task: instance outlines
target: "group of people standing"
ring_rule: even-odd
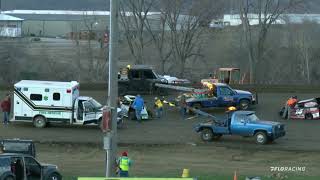
[[[144,108],[145,104],[144,99],[140,96],[142,95],[137,95],[134,101],[131,106],[132,106],[133,109],[135,109],[135,114],[138,121],[138,122],[142,122],[141,119],[142,121],[141,113]],[[155,117],[159,119],[161,119],[164,113],[164,108],[165,100],[157,97],[155,97],[154,100],[153,106],[155,113]],[[180,109],[181,118],[185,120],[187,109],[186,97],[182,94],[180,100],[178,104],[178,106]]]

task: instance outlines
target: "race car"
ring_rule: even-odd
[[[319,112],[320,112],[319,107],[320,109],[320,97],[316,98],[298,101],[296,105],[291,110],[290,115],[290,119],[320,119]],[[285,107],[284,107],[280,110],[279,115],[281,116],[283,115]]]
[[[126,95],[121,98],[120,103],[121,112],[123,117],[127,117],[130,120],[136,120],[135,110],[131,106],[134,101],[136,97],[137,96],[130,95]],[[141,119],[144,120],[152,119],[152,112],[148,110],[147,109],[145,105],[141,113]]]

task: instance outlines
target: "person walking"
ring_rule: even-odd
[[[130,159],[128,157],[128,153],[126,152],[122,152],[122,153],[121,157],[118,158],[117,163],[119,170],[119,176],[122,177],[129,177],[129,169],[132,163]]]
[[[156,112],[156,116],[157,118],[161,118],[163,114],[163,102],[157,97],[155,97],[154,108],[155,106]]]
[[[137,117],[138,122],[142,122],[141,115],[141,113],[144,107],[144,101],[142,97],[138,94],[135,99],[132,105],[133,109],[135,109],[136,119]]]
[[[9,122],[9,117],[11,109],[11,101],[10,96],[11,95],[7,94],[3,101],[1,103],[1,107],[3,114],[3,124],[7,125]]]

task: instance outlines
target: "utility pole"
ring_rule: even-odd
[[[106,177],[115,177],[116,158],[117,150],[117,110],[118,88],[118,80],[117,75],[118,67],[117,63],[118,59],[118,50],[117,52],[118,44],[118,0],[110,0],[110,26],[109,24],[110,29],[109,52],[109,69],[108,92],[108,106],[111,110],[111,131],[108,131],[105,135],[105,141],[104,139],[105,146],[106,151],[107,149],[106,158]]]

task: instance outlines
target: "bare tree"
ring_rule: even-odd
[[[95,15],[89,15],[88,16],[87,11],[83,14],[83,20],[86,30],[87,35],[86,37],[87,43],[87,47],[86,52],[87,50],[88,65],[89,69],[88,67],[89,79],[92,80],[93,80],[94,72],[94,59],[93,55],[94,51],[92,45],[92,41],[95,37],[94,26],[97,25],[97,19]]]
[[[295,37],[295,41],[294,43],[298,50],[297,53],[298,51],[299,56],[301,59],[300,61],[302,66],[301,70],[302,76],[306,79],[308,84],[310,84],[312,80],[311,74],[312,68],[312,62],[314,54],[313,49],[318,45],[318,41],[317,36],[318,32],[314,32],[318,27],[318,25],[312,22],[304,21],[303,24],[295,29],[296,32],[294,36]]]
[[[165,0],[165,6],[164,10],[167,21],[168,26],[170,30],[170,41],[173,51],[174,59],[178,61],[179,67],[179,76],[184,77],[186,63],[189,58],[193,56],[201,56],[201,50],[200,45],[202,40],[202,36],[204,31],[207,27],[201,27],[200,22],[207,16],[209,11],[205,9],[199,10],[195,12],[193,9],[187,6],[188,1],[182,0]]]
[[[140,64],[145,63],[144,52],[146,44],[150,42],[150,39],[148,39],[145,32],[146,30],[146,25],[147,17],[150,11],[155,0],[124,0],[120,2],[120,22],[126,39],[129,46],[131,55],[134,57],[136,64]]]
[[[275,0],[239,0],[239,7],[240,17],[242,24],[249,61],[249,66],[250,82],[251,84],[255,82],[254,77],[254,70],[258,69],[254,66],[262,60],[265,52],[265,44],[269,30],[272,24],[275,24],[278,19],[280,15],[301,3],[301,0],[291,0],[287,1]],[[258,23],[254,25],[251,21],[254,19],[258,19]]]
[[[163,73],[165,73],[165,66],[169,59],[172,54],[173,51],[170,45],[172,44],[165,42],[169,40],[170,40],[166,29],[167,25],[167,17],[169,17],[165,15],[164,12],[159,12],[159,14],[155,15],[159,17],[159,26],[155,27],[160,29],[154,29],[149,19],[146,19],[146,28],[150,35],[157,51],[160,59],[160,71]]]
[[[73,22],[73,20],[70,24],[71,34],[70,32],[70,37],[74,43],[75,44],[76,60],[78,73],[77,71],[78,78],[77,76],[79,82],[81,80],[82,68],[83,70],[81,63],[82,56],[81,55],[80,38],[80,26],[78,22]]]

